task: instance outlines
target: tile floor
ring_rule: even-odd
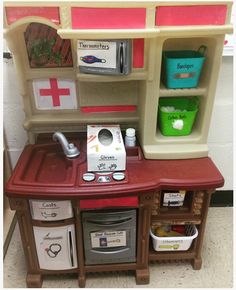
[[[136,285],[135,280],[135,275],[133,271],[127,272],[91,273],[87,274],[86,288],[229,288],[233,287],[233,207],[225,207],[215,208],[211,207],[209,210],[202,252],[203,264],[201,270],[197,271],[193,270],[189,262],[165,263],[164,264],[154,263],[150,265],[150,285]],[[18,224],[14,232],[9,248],[4,260],[3,278],[4,288],[26,288],[25,280],[26,274],[26,267],[20,238]],[[43,284],[43,288],[78,288],[77,277],[75,274],[60,275],[45,276]]]

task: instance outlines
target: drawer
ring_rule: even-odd
[[[73,217],[73,211],[71,203],[71,201],[67,200],[62,201],[54,200],[31,200],[29,201],[30,205],[30,208],[32,219],[36,220],[47,221],[54,221],[67,219]]]

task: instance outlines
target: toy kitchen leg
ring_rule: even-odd
[[[84,264],[84,252],[83,245],[84,241],[83,240],[83,236],[81,224],[82,224],[81,219],[81,217],[79,207],[79,201],[77,200],[73,202],[74,212],[75,212],[76,226],[76,237],[78,253],[78,257],[79,257],[78,261],[79,267],[78,284],[80,288],[84,288],[86,284],[86,276]]]
[[[21,237],[22,245],[24,250],[27,268],[26,284],[28,288],[41,288],[43,280],[42,279],[42,275],[39,270],[38,260],[34,242],[34,235],[31,223],[31,218],[27,200],[19,198],[9,198],[10,205],[12,210],[16,210],[17,219],[19,226]]]
[[[149,258],[148,260],[149,254],[149,232],[151,220],[151,208],[153,203],[154,193],[148,193],[150,194],[146,194],[140,195],[139,218],[138,231],[137,248],[138,246],[137,253],[137,261],[136,278],[136,282],[138,285],[147,284],[149,283]]]
[[[204,202],[202,212],[203,213],[202,215],[201,224],[198,231],[199,237],[197,240],[196,245],[196,254],[192,262],[193,269],[196,270],[200,270],[202,265],[201,250],[202,250],[203,240],[206,224],[207,216],[210,203],[212,192],[213,194],[215,190],[207,190],[205,191],[204,192]]]

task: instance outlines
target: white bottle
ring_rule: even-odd
[[[135,130],[134,128],[128,128],[127,130],[126,128],[125,144],[125,146],[130,147],[134,147],[136,145],[136,141]]]

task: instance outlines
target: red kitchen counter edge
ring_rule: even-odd
[[[127,183],[112,183],[111,185],[79,186],[79,176],[74,184],[68,186],[44,186],[21,184],[17,177],[22,171],[22,164],[30,149],[28,148],[36,145],[28,145],[24,149],[12,174],[4,189],[8,197],[55,198],[63,199],[67,198],[80,197],[81,199],[95,197],[104,197],[121,196],[134,195],[138,193],[147,193],[151,191],[162,190],[200,190],[215,189],[224,186],[224,179],[212,160],[208,157],[192,159],[174,160],[148,160],[144,158],[136,161],[132,160],[127,160]],[[72,161],[77,162],[76,159]]]

